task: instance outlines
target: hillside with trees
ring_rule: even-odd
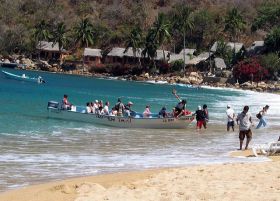
[[[22,54],[32,58],[36,53],[36,46],[39,41],[50,41],[58,44],[60,49],[64,48],[71,51],[75,54],[87,47],[103,49],[105,55],[113,47],[131,47],[135,51],[142,47],[142,54],[149,58],[152,64],[157,49],[163,49],[178,53],[185,47],[194,48],[199,52],[208,51],[215,41],[222,41],[241,42],[248,46],[257,40],[265,40],[266,52],[253,60],[269,71],[271,78],[275,77],[279,71],[280,29],[280,0],[193,0],[189,1],[184,0],[58,0],[1,0],[0,9],[0,54],[4,55]],[[238,65],[238,69],[242,69],[242,63],[247,58],[237,56],[225,48],[219,47],[219,54],[226,62],[228,66]]]

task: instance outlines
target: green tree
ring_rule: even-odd
[[[269,2],[265,2],[258,8],[257,13],[258,14],[256,18],[254,20],[252,24],[251,30],[254,31],[259,30],[257,29],[271,30],[273,27],[280,26],[280,1],[267,1]]]
[[[156,42],[158,43],[158,46],[162,46],[163,53],[164,59],[165,62],[165,55],[164,48],[163,46],[165,42],[171,38],[170,31],[171,25],[169,21],[167,20],[166,16],[162,13],[160,13],[157,18],[153,25],[152,30],[153,33],[155,38],[156,38]]]
[[[234,44],[233,55],[233,60],[236,61],[236,49],[235,44],[238,39],[238,37],[242,31],[244,31],[246,23],[245,22],[242,16],[236,7],[227,12],[227,14],[225,18],[225,26],[224,30],[229,33],[232,42],[233,40]]]
[[[197,49],[199,49],[209,45],[210,44],[212,45],[214,41],[218,38],[221,33],[221,27],[217,19],[218,18],[215,13],[211,13],[209,10],[205,9],[201,9],[195,12],[194,13],[194,23],[195,21],[194,27],[192,31],[192,39],[196,44]]]
[[[276,51],[280,51],[280,27],[276,27],[278,28],[274,28],[268,35],[265,39],[265,45],[268,51],[271,52]]]
[[[125,43],[126,48],[124,52],[125,54],[131,46],[133,53],[133,54],[135,58],[137,53],[141,55],[141,51],[140,47],[141,49],[143,42],[142,30],[138,27],[134,27],[136,28],[133,28],[127,37]],[[138,61],[141,67],[141,62],[140,57],[139,57]]]
[[[147,36],[146,36],[144,48],[142,52],[143,55],[148,57],[148,58],[153,61],[152,62],[152,63],[155,68],[155,64],[154,59],[157,55],[158,44],[156,40],[155,32],[154,32],[151,28],[148,32]]]
[[[44,20],[41,21],[37,24],[36,24],[32,35],[35,41],[36,45],[39,43],[39,49],[43,48],[42,47],[42,43],[41,42],[45,40],[47,40],[47,41],[51,38],[50,25]],[[40,53],[39,55],[39,60],[40,58]]]
[[[85,48],[89,46],[94,44],[94,27],[92,23],[90,22],[89,18],[84,18],[73,28],[74,30],[74,38],[76,46]],[[82,62],[83,69],[84,71],[84,57],[82,54],[82,58],[83,64]]]
[[[191,32],[193,30],[194,26],[193,10],[189,7],[184,5],[178,5],[175,9],[175,11],[172,18],[173,29],[177,30],[182,33],[183,33],[183,37],[184,57],[184,64],[185,64],[186,58],[185,59],[186,53],[185,55],[186,41],[186,34],[187,32]],[[184,66],[184,73],[185,71],[185,65]]]
[[[225,18],[225,26],[224,30],[229,33],[230,36],[232,41],[235,42],[236,42],[238,36],[244,29],[246,24],[242,16],[238,10],[237,8],[232,8],[234,9],[229,10]]]
[[[85,19],[81,19],[81,21],[73,28],[75,41],[75,44],[80,47],[87,47],[94,44],[94,29],[92,24],[89,19],[90,18],[83,18]]]
[[[58,23],[55,27],[55,28],[52,33],[52,41],[54,46],[57,42],[58,43],[59,49],[60,54],[61,54],[62,48],[66,46],[68,42],[68,38],[67,34],[68,32],[66,28],[66,26],[64,22],[62,22]]]
[[[263,55],[260,60],[261,65],[267,69],[268,69],[269,73],[273,76],[271,77],[277,77],[280,71],[280,58],[278,54],[276,53],[270,53],[266,55]]]
[[[157,55],[157,51],[158,47],[163,45],[165,41],[170,39],[170,24],[165,15],[161,13],[160,13],[157,18],[152,27],[150,28],[146,37],[145,43],[145,47],[143,51],[142,50],[143,55],[146,55],[146,53],[151,60],[152,60],[153,64],[154,67],[155,65],[154,59]],[[162,46],[163,51],[164,61],[165,59],[165,55],[164,48]]]
[[[218,41],[217,42],[217,50],[215,52],[215,56],[224,59],[225,62],[228,67],[231,63],[232,65],[233,53],[234,55],[234,50],[233,50],[222,40]]]

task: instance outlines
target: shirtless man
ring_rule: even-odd
[[[186,108],[186,104],[187,102],[184,98],[183,100],[177,95],[175,90],[173,91],[172,92],[176,98],[180,101],[176,106],[174,109],[174,117],[178,117],[182,116]]]

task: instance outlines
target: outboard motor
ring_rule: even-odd
[[[51,109],[59,109],[59,103],[55,101],[48,101],[48,107],[46,108]]]

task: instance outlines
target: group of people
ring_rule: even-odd
[[[91,113],[103,115],[120,116],[130,117],[134,117],[136,116],[136,112],[132,110],[131,106],[132,108],[133,103],[129,100],[127,104],[122,103],[122,102],[121,98],[118,98],[117,103],[111,109],[111,111],[109,108],[110,104],[108,100],[103,106],[103,101],[101,100],[96,100],[93,102],[87,102],[86,105],[86,113]],[[173,117],[178,118],[182,116],[182,115],[186,115],[191,113],[190,111],[186,110],[186,105],[187,101],[185,99],[181,100],[179,96],[176,94],[177,99],[178,97],[179,103],[173,108],[173,112],[169,113],[164,105],[158,113],[158,117],[161,118]],[[68,100],[68,95],[65,94],[62,101],[61,105],[61,109],[70,110],[71,110],[72,105]],[[143,117],[146,118],[152,117],[152,113],[150,109],[150,105],[146,105],[146,106],[142,114]]]
[[[235,124],[235,120],[239,126],[239,135],[240,145],[239,150],[242,150],[243,142],[246,136],[246,142],[245,149],[248,149],[248,146],[252,138],[252,132],[251,127],[253,126],[251,113],[249,111],[249,106],[244,106],[243,111],[236,116],[234,111],[231,105],[227,105],[226,116],[227,114],[227,131],[234,130]],[[123,104],[119,97],[117,102],[111,110],[109,110],[110,103],[107,101],[104,106],[102,100],[93,102],[88,102],[86,105],[86,112],[104,115],[118,116],[135,117],[136,113],[131,108],[133,104],[130,100],[127,104]],[[186,108],[187,101],[184,98],[183,100],[174,92],[175,97],[180,101],[173,109],[173,113],[168,113],[165,106],[159,111],[158,116],[160,118],[173,117],[178,118],[182,116],[190,113]],[[206,130],[209,118],[208,109],[206,104],[204,104],[203,107],[199,106],[198,107],[195,113],[197,122],[196,127],[199,131],[203,126]],[[267,123],[265,117],[265,116],[270,106],[266,105],[262,109],[256,116],[259,120],[259,122],[255,129],[258,129],[262,126],[266,127]],[[61,108],[63,109],[70,110],[72,105],[68,100],[68,96],[64,95]],[[142,115],[145,118],[149,118],[152,114],[150,109],[150,105],[147,105]]]
[[[234,111],[229,104],[228,106],[227,104],[227,108],[226,112],[228,120],[227,125],[227,131],[229,131],[231,127],[234,132],[234,123],[235,119],[236,121],[239,126],[239,135],[240,145],[239,150],[242,150],[243,144],[243,142],[246,136],[246,142],[245,149],[248,149],[248,146],[252,138],[252,132],[251,128],[253,125],[251,112],[250,114],[249,110],[249,106],[244,106],[243,111],[237,115],[236,120]],[[259,122],[257,126],[256,125],[256,129],[258,129],[262,126],[266,126],[267,124],[264,116],[265,116],[269,108],[268,104],[262,108],[262,109],[256,116],[259,120]]]
[[[93,102],[87,102],[86,105],[86,112],[88,113],[92,113],[104,115],[109,115],[109,105],[110,105],[109,101],[105,102],[105,105],[103,105],[103,101],[101,100],[96,100]]]
[[[110,115],[115,116],[124,116],[128,117],[135,116],[135,112],[131,108],[133,104],[130,100],[127,104],[123,104],[120,98],[118,98],[117,103],[115,105],[111,110]]]
[[[103,115],[120,116],[133,116],[135,112],[131,110],[131,106],[134,104],[130,101],[126,104],[123,104],[120,98],[119,97],[118,101],[111,110],[109,109],[110,103],[109,101],[106,101],[104,106],[102,100],[96,100],[93,102],[87,102],[86,105],[86,113],[90,113]],[[70,110],[71,110],[72,105],[68,100],[68,95],[64,95],[61,106],[61,109]]]
[[[131,110],[131,107],[133,104],[130,100],[127,104],[123,104],[120,98],[119,98],[116,104],[110,109],[109,110],[110,102],[108,101],[106,101],[104,107],[103,105],[103,101],[101,100],[95,100],[95,102],[88,102],[87,105],[86,109],[87,113],[92,113],[101,115],[120,116],[127,116],[125,117],[135,116],[135,112]]]

